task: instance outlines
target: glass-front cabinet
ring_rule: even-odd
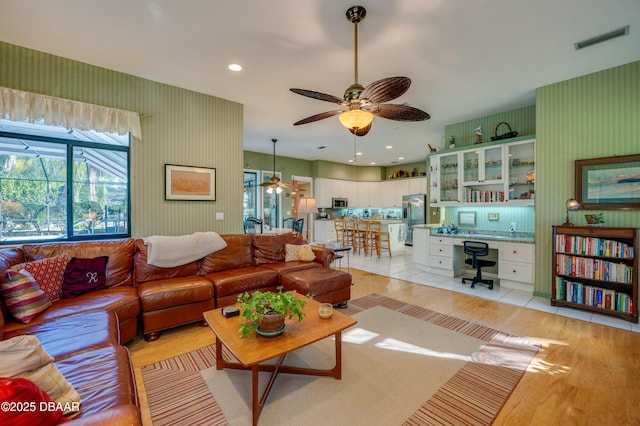
[[[531,200],[535,199],[535,141],[527,141],[529,142],[516,143],[508,145],[508,162],[509,184],[509,200]]]
[[[497,142],[487,146],[474,146],[449,152],[430,155],[430,201],[432,205],[472,204],[485,203],[504,203],[511,202],[518,205],[532,205],[535,197],[535,139],[529,139],[510,143]]]
[[[444,154],[430,159],[430,195],[432,204],[450,204],[457,203],[459,198],[459,153]]]
[[[463,160],[463,164],[462,173],[463,177],[462,202],[501,202],[505,201],[503,159],[503,146],[493,146],[491,147],[472,149],[461,153]]]

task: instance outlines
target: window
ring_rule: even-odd
[[[44,125],[0,120],[0,218],[0,244],[61,239],[71,240],[122,237],[130,237],[129,156],[129,136],[48,126]]]

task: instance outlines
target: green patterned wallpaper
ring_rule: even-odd
[[[242,140],[243,108],[241,104],[203,94],[5,43],[0,42],[0,85],[26,91],[138,112],[142,114],[142,140],[132,140],[131,161],[132,236],[141,237],[155,234],[178,235],[210,230],[222,233],[242,232],[242,173],[243,157]],[[164,163],[217,168],[216,202],[192,201],[164,201]],[[215,220],[216,212],[224,212],[224,221]]]
[[[563,223],[566,215],[565,204],[567,199],[575,196],[574,182],[575,160],[640,153],[640,60],[632,63],[539,88],[536,92],[537,152],[536,177],[536,258],[535,294],[550,298],[552,269],[551,248],[552,225]],[[640,212],[636,210],[602,210],[607,226],[640,227]],[[590,212],[581,210],[570,213],[572,222],[577,225],[586,225],[584,214]]]

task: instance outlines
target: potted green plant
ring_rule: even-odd
[[[276,292],[271,291],[263,292],[258,291],[251,293],[245,292],[239,295],[237,301],[240,306],[241,323],[240,324],[240,331],[243,336],[248,335],[256,330],[263,335],[276,335],[281,333],[284,329],[284,318],[301,320],[305,317],[304,307],[312,296],[298,297],[295,291],[283,291],[283,287],[279,286]]]

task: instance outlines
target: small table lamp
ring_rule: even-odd
[[[567,211],[565,223],[563,225],[568,226],[572,226],[574,225],[570,222],[569,215],[569,211],[573,211],[578,210],[581,208],[580,204],[573,198],[571,198],[566,201],[566,211]]]
[[[315,198],[301,198],[300,203],[298,209],[298,213],[305,214],[317,213],[318,210]],[[306,224],[306,239],[309,243],[309,227],[310,223],[309,220],[305,220]]]

